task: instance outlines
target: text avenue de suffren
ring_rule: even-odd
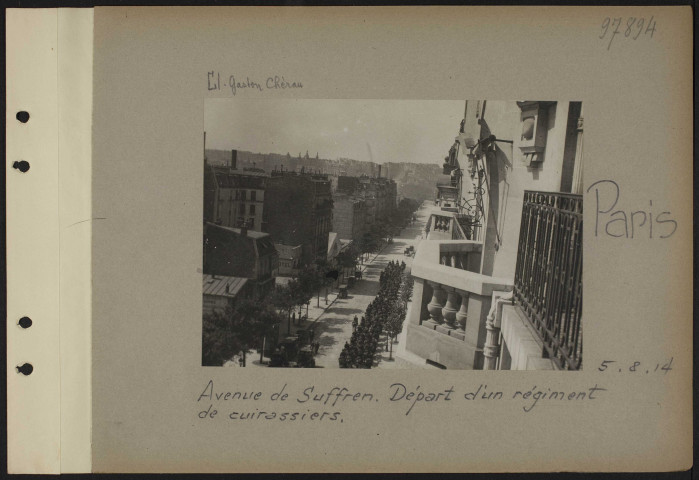
[[[450,402],[454,400],[473,402],[478,401],[488,401],[509,399],[523,402],[523,412],[529,412],[540,402],[548,401],[579,402],[599,399],[599,393],[608,390],[597,385],[577,390],[566,391],[544,386],[534,386],[530,389],[519,389],[505,392],[491,388],[486,384],[481,384],[457,393],[454,386],[442,389],[425,389],[419,385],[409,386],[398,382],[391,384],[384,395],[377,395],[371,392],[359,392],[343,386],[335,386],[325,389],[311,385],[295,392],[286,384],[271,393],[259,391],[231,391],[215,389],[213,380],[210,380],[199,396],[197,402],[263,401],[282,402],[290,402],[302,406],[338,408],[348,404],[375,404],[387,400],[393,404],[405,405],[405,415],[409,415],[417,405],[423,405]]]

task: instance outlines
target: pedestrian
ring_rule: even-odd
[[[317,341],[316,340],[315,347],[315,354],[318,354],[320,346],[320,343]]]

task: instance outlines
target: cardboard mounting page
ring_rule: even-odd
[[[92,216],[104,219],[92,223],[92,470],[98,472],[299,472],[628,471],[685,469],[691,466],[692,262],[692,130],[691,13],[690,8],[602,7],[567,8],[382,7],[372,8],[96,8],[94,14],[94,67]],[[585,366],[580,372],[530,371],[235,369],[201,367],[202,167],[204,99],[234,96],[230,89],[210,90],[209,72],[261,80],[277,75],[303,84],[297,89],[238,90],[236,98],[399,99],[518,99],[579,100],[585,104],[585,188],[599,180],[612,179],[620,186],[619,210],[669,211],[678,224],[671,238],[615,238],[595,231],[596,209],[594,194],[584,196]],[[377,401],[339,404],[329,410],[341,412],[342,422],[231,421],[228,411],[327,410],[328,406],[301,404],[295,400],[309,385],[324,393],[336,386],[374,395]],[[542,402],[528,412],[512,392],[539,389],[585,391],[596,385],[605,389],[594,402]],[[453,401],[419,405],[407,416],[407,403],[388,401],[390,385],[397,382],[429,392],[455,388]],[[262,392],[258,402],[212,402],[219,416],[198,416],[210,406],[197,401],[211,380],[216,392]],[[655,18],[656,31],[635,40],[624,34],[626,18]],[[468,401],[463,396],[482,385],[507,393],[500,401]],[[631,364],[664,365],[672,358],[672,371],[652,375],[629,371]],[[624,23],[612,43],[601,37],[606,18]],[[269,398],[285,386],[286,401]],[[614,368],[601,368],[604,360],[615,360]]]

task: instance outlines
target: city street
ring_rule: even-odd
[[[351,338],[352,332],[352,321],[355,315],[361,319],[368,305],[374,299],[379,287],[379,275],[389,261],[403,261],[408,265],[405,270],[409,272],[413,257],[403,255],[405,248],[416,243],[416,237],[421,235],[425,220],[421,214],[424,209],[420,209],[416,214],[417,220],[411,225],[403,229],[400,235],[394,239],[393,243],[385,246],[381,252],[365,264],[363,277],[350,291],[347,299],[337,299],[316,322],[316,337],[320,344],[319,353],[315,356],[317,366],[329,368],[338,368],[339,357],[345,342]],[[378,368],[414,368],[418,366],[405,359],[400,353],[399,347],[404,345],[399,337],[399,344],[394,344],[393,361],[388,361],[389,354],[381,349],[381,359],[378,363]]]
[[[319,308],[317,297],[312,297],[308,312],[309,320],[299,327],[292,325],[291,333],[300,328],[315,330],[315,338],[321,345],[315,358],[316,366],[322,368],[339,368],[339,360],[342,349],[352,336],[352,321],[355,315],[361,320],[368,305],[374,298],[379,289],[379,276],[389,261],[406,262],[406,272],[410,273],[413,257],[404,255],[405,248],[412,245],[416,247],[421,238],[425,224],[429,216],[427,203],[423,203],[415,214],[417,220],[408,226],[376,255],[360,266],[364,273],[362,280],[357,281],[349,291],[348,299],[337,299],[337,290],[333,289],[328,295],[328,306],[321,295]],[[393,359],[389,361],[389,352],[384,351],[383,344],[379,345],[376,368],[436,368],[429,365],[422,359],[405,351],[405,325],[403,330],[398,336],[398,340],[393,345]],[[259,351],[254,351],[247,355],[247,365],[254,367],[266,367],[269,359],[265,356],[265,362],[261,365]],[[282,325],[282,331],[286,333],[286,325]],[[231,361],[228,365],[233,366],[238,362]]]
[[[404,255],[405,248],[412,245],[417,246],[422,234],[424,226],[430,214],[424,203],[416,213],[416,221],[402,230],[392,243],[385,246],[381,251],[359,267],[363,270],[363,278],[355,283],[346,299],[338,299],[336,289],[329,293],[327,307],[322,295],[320,299],[320,308],[316,297],[312,299],[309,308],[309,320],[302,328],[314,328],[315,338],[320,344],[319,353],[315,356],[316,366],[322,368],[339,368],[339,357],[345,342],[350,340],[352,333],[352,322],[355,315],[360,319],[379,290],[379,275],[390,261],[406,262],[406,271],[410,272],[413,257]],[[424,360],[405,351],[405,331],[402,331],[393,347],[393,359],[389,361],[389,353],[380,345],[377,358],[376,368],[435,368],[426,364]],[[253,352],[248,355],[247,366],[266,367],[267,357],[264,364],[259,363],[259,352]],[[286,326],[282,324],[282,331],[286,332]],[[298,328],[292,325],[292,333]]]

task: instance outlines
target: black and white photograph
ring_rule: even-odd
[[[202,365],[235,367],[535,370],[578,370],[582,368],[582,217],[583,107],[578,101],[283,100],[226,98],[205,100],[204,148]]]
[[[693,164],[693,10],[682,5],[547,6],[423,5],[315,5],[109,6],[84,9],[10,8],[6,11],[7,76],[7,471],[16,474],[405,474],[544,474],[554,472],[690,472],[693,464]]]

